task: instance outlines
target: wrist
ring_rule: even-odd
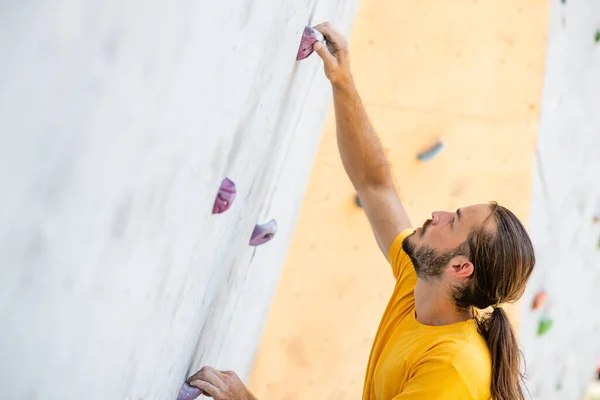
[[[335,90],[342,90],[342,91],[350,89],[354,87],[354,83],[353,78],[350,73],[348,73],[335,79],[331,81],[332,88]]]

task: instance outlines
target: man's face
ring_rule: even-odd
[[[460,247],[466,240],[473,229],[482,225],[493,210],[487,203],[458,208],[455,212],[437,211],[432,213],[432,218],[428,220],[412,234],[403,241],[403,248],[412,260],[418,277],[424,279],[437,277],[441,276],[452,259],[461,253]]]

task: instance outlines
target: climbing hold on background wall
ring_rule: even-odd
[[[543,307],[545,303],[547,298],[547,294],[545,290],[539,290],[535,295],[531,307],[534,311]]]
[[[356,206],[360,208],[362,208],[362,203],[361,205],[360,199],[358,195],[359,194],[356,194],[354,200]]]
[[[313,47],[315,42],[319,41],[324,43],[324,36],[318,31],[309,26],[306,26],[301,39],[300,46],[298,51],[296,60],[302,60],[306,58],[313,53],[314,49]]]
[[[274,220],[272,220],[267,223],[261,225],[257,224],[255,227],[251,236],[250,243],[251,246],[257,246],[265,243],[271,240],[275,235],[277,231],[277,222]]]
[[[444,146],[443,142],[438,140],[435,144],[426,150],[422,152],[420,152],[417,156],[418,160],[424,162],[428,161],[432,159],[436,156],[443,150]]]
[[[600,400],[600,360],[599,358],[596,368],[596,374],[595,378],[589,385],[586,390],[586,395],[585,400]]]
[[[541,336],[548,332],[552,326],[553,325],[553,321],[552,320],[547,318],[542,318],[544,319],[541,319],[538,325],[537,336]]]
[[[557,383],[555,389],[556,387],[557,392],[558,391],[562,390],[562,383],[558,382],[560,383]]]
[[[597,30],[595,33],[595,41],[596,43],[600,42],[600,30]]]
[[[219,189],[218,193],[213,206],[212,214],[219,214],[224,212],[228,210],[233,202],[235,198],[236,194],[236,187],[234,182],[227,178],[224,178]]]
[[[184,382],[184,383],[181,387],[178,393],[177,400],[193,400],[200,396],[203,392],[203,391],[197,388],[190,385],[186,382]]]

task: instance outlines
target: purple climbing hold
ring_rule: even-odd
[[[186,382],[184,382],[179,391],[177,398],[177,400],[193,400],[200,396],[203,392],[203,391],[198,388],[195,387],[190,385]]]
[[[298,51],[296,60],[302,60],[306,58],[312,54],[314,50],[314,43],[318,41],[324,43],[325,40],[323,35],[320,32],[309,26],[306,26],[301,39],[300,46]]]
[[[224,212],[228,210],[233,202],[235,198],[236,194],[236,187],[234,182],[227,178],[224,178],[222,182],[213,206],[212,214],[219,214]]]
[[[260,225],[255,225],[250,241],[250,246],[258,246],[263,244],[271,240],[275,235],[277,231],[277,222],[274,220],[272,220],[267,223]]]

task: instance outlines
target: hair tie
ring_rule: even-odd
[[[503,308],[503,303],[497,303],[493,305],[490,306],[494,309]]]

